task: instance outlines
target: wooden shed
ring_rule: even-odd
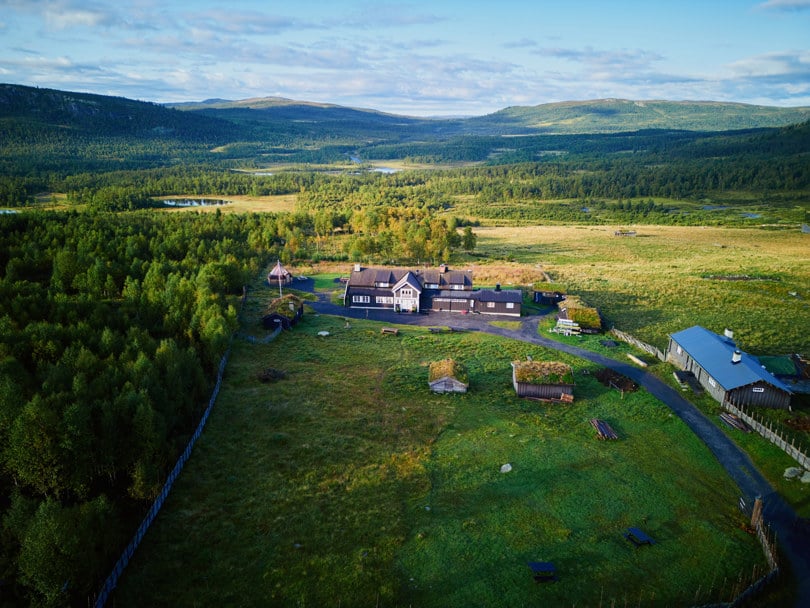
[[[429,386],[432,391],[438,393],[466,393],[469,385],[466,371],[463,366],[452,359],[443,359],[445,360],[435,361],[430,364],[429,373]]]
[[[531,361],[514,361],[512,365],[512,371],[513,385],[518,396],[552,401],[567,402],[573,401],[573,391],[575,384],[571,367],[565,363],[557,362]]]

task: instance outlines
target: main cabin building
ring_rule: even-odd
[[[666,354],[667,360],[694,374],[700,384],[720,403],[729,402],[736,406],[753,406],[789,409],[792,392],[785,384],[763,368],[757,358],[739,350],[733,340],[733,334],[728,330],[723,337],[700,326],[695,326],[671,335]]]
[[[347,281],[344,297],[344,305],[351,308],[388,309],[405,312],[433,311],[492,314],[519,316],[523,293],[519,290],[473,290],[473,279],[471,271],[450,270],[445,264],[436,269],[364,268],[357,264]]]

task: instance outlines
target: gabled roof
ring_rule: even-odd
[[[438,285],[440,289],[448,289],[450,285],[462,285],[464,289],[471,289],[473,284],[472,273],[467,271],[439,270],[428,269],[420,272],[422,278],[425,284],[434,285]]]
[[[471,293],[470,298],[483,302],[516,303],[521,303],[522,301],[523,295],[521,290],[500,290],[482,289]]]
[[[349,278],[348,286],[355,287],[375,287],[377,284],[386,283],[393,285],[411,271],[406,269],[396,268],[363,268],[359,270],[353,270]]]
[[[408,271],[391,289],[395,292],[407,285],[411,287],[419,293],[421,293],[422,289],[422,285],[419,280],[412,272]]]
[[[427,269],[420,269],[368,267],[352,270],[348,283],[352,288],[359,287],[372,287],[387,283],[392,286],[408,274],[412,275],[419,285],[419,291],[425,289],[425,284],[438,285],[438,289],[449,289],[453,286],[462,286],[456,291],[465,290],[471,290],[473,285],[473,279],[471,271],[462,271]]]
[[[741,351],[741,360],[737,363],[732,363],[732,356],[737,349],[736,344],[729,338],[714,333],[700,326],[695,326],[671,335],[672,339],[678,344],[726,391],[763,381],[788,393],[792,392],[787,386],[764,369],[756,357]]]

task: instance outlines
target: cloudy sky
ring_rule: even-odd
[[[810,0],[422,0],[378,2],[347,0],[115,0],[0,0],[0,82],[121,96],[159,102],[275,96],[340,104],[412,115],[481,115],[509,106],[597,98],[717,100],[781,106],[810,105]]]

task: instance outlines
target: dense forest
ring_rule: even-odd
[[[236,326],[241,292],[270,260],[331,259],[405,263],[449,261],[456,250],[475,250],[474,226],[481,222],[707,224],[741,225],[767,222],[796,227],[810,210],[810,124],[751,129],[750,118],[731,117],[745,130],[713,132],[669,128],[616,133],[564,133],[524,132],[533,115],[514,110],[476,121],[430,121],[331,107],[302,107],[286,103],[254,108],[232,104],[176,109],[124,99],[0,85],[0,207],[16,210],[0,216],[0,606],[85,604],[103,579],[196,426],[221,357]],[[295,214],[159,213],[160,197],[177,196],[296,195]],[[383,174],[364,170],[363,160],[422,162],[437,168]],[[758,213],[719,212],[710,202],[718,197]],[[283,162],[287,170],[260,176],[249,171]],[[42,201],[63,194],[60,211],[44,211]],[[503,137],[501,131],[519,129],[522,137]]]
[[[83,602],[96,588],[147,505],[159,490],[167,472],[193,431],[211,387],[214,372],[234,330],[241,289],[273,252],[278,254],[281,223],[272,216],[129,214],[30,213],[0,216],[0,422],[0,512],[2,516],[0,555],[2,604]]]

